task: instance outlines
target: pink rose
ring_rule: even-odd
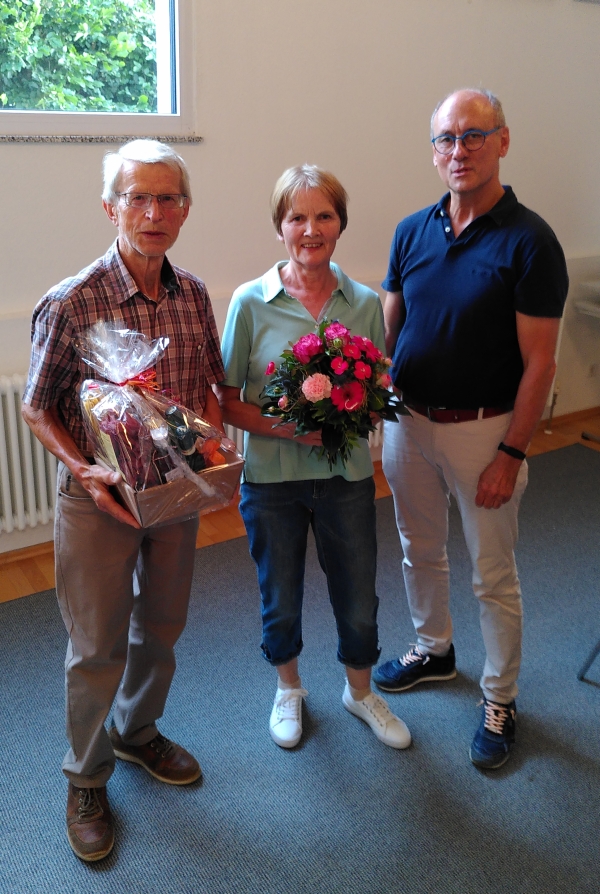
[[[340,375],[348,369],[348,362],[341,357],[337,357],[332,360],[331,366],[333,371],[336,375]]]
[[[354,366],[354,374],[357,379],[363,380],[370,377],[372,372],[371,367],[367,364],[359,360],[357,360]]]
[[[303,383],[301,390],[309,402],[315,403],[331,396],[332,386],[330,379],[325,374],[317,373],[306,378]]]
[[[265,375],[272,375],[275,371],[276,370],[276,366],[274,362],[270,361],[267,366],[265,371]]]
[[[284,410],[288,407],[289,399],[287,395],[283,395],[278,401],[278,407]]]
[[[353,381],[341,386],[333,386],[331,393],[331,399],[335,407],[340,411],[344,410],[353,411],[357,409],[362,405],[364,398],[364,388],[360,382]]]
[[[311,333],[301,337],[293,346],[292,351],[294,356],[300,363],[307,364],[313,356],[322,352],[323,346],[321,339],[315,333]]]
[[[389,388],[392,383],[392,380],[389,374],[385,373],[380,376],[377,380],[376,384],[381,387],[385,388]]]
[[[344,356],[352,359],[359,359],[360,357],[361,351],[359,346],[353,343],[348,343],[342,348],[342,352]]]
[[[343,341],[347,340],[349,330],[344,326],[338,322],[334,322],[327,327],[324,332],[326,338],[330,341],[337,339]]]

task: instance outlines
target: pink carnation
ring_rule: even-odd
[[[362,380],[370,377],[372,373],[371,367],[367,364],[359,360],[357,360],[354,366],[354,374],[357,379]]]
[[[332,391],[332,385],[330,379],[325,375],[320,373],[316,373],[306,378],[302,385],[302,391],[304,395],[312,404],[330,396]]]
[[[364,387],[359,381],[353,381],[341,386],[333,386],[331,393],[331,399],[336,408],[340,411],[344,410],[353,411],[357,409],[362,405],[364,398]]]
[[[330,341],[337,339],[345,341],[350,331],[344,326],[338,322],[334,322],[327,327],[324,331],[326,338]]]
[[[348,362],[341,357],[335,357],[332,361],[331,366],[333,371],[336,375],[340,375],[348,369]]]
[[[276,366],[274,362],[270,361],[267,366],[265,371],[265,375],[271,375],[275,372]]]
[[[323,346],[321,339],[314,332],[301,337],[293,346],[292,351],[294,356],[300,363],[307,364],[313,356],[322,352]]]

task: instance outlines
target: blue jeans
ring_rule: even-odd
[[[287,663],[299,655],[302,649],[302,609],[308,528],[313,528],[320,565],[327,577],[328,591],[338,630],[338,660],[349,668],[362,669],[373,666],[379,658],[377,620],[378,598],[376,594],[376,522],[374,498],[375,488],[372,477],[350,483],[340,476],[330,478],[261,484],[247,483],[242,484],[240,510],[247,530],[251,555],[256,563],[262,602],[263,639],[261,648],[267,661],[275,666]]]

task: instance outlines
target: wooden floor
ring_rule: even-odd
[[[55,582],[53,546],[52,542],[8,553],[0,553],[0,602],[4,602],[52,588]],[[600,438],[600,407],[590,411],[584,411],[557,418],[553,423],[551,433],[546,433],[547,423],[541,424],[532,441],[528,454],[532,456],[576,443],[580,443],[592,449],[600,451],[600,443],[582,439],[582,431]],[[236,506],[203,516],[196,546],[200,548],[227,540],[245,536],[244,526]],[[390,495],[389,487],[381,470],[381,463],[376,463],[375,477],[377,498]]]

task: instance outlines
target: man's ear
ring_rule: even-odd
[[[108,217],[112,223],[116,226],[118,226],[118,215],[116,209],[114,205],[103,200],[102,203],[104,209]]]

